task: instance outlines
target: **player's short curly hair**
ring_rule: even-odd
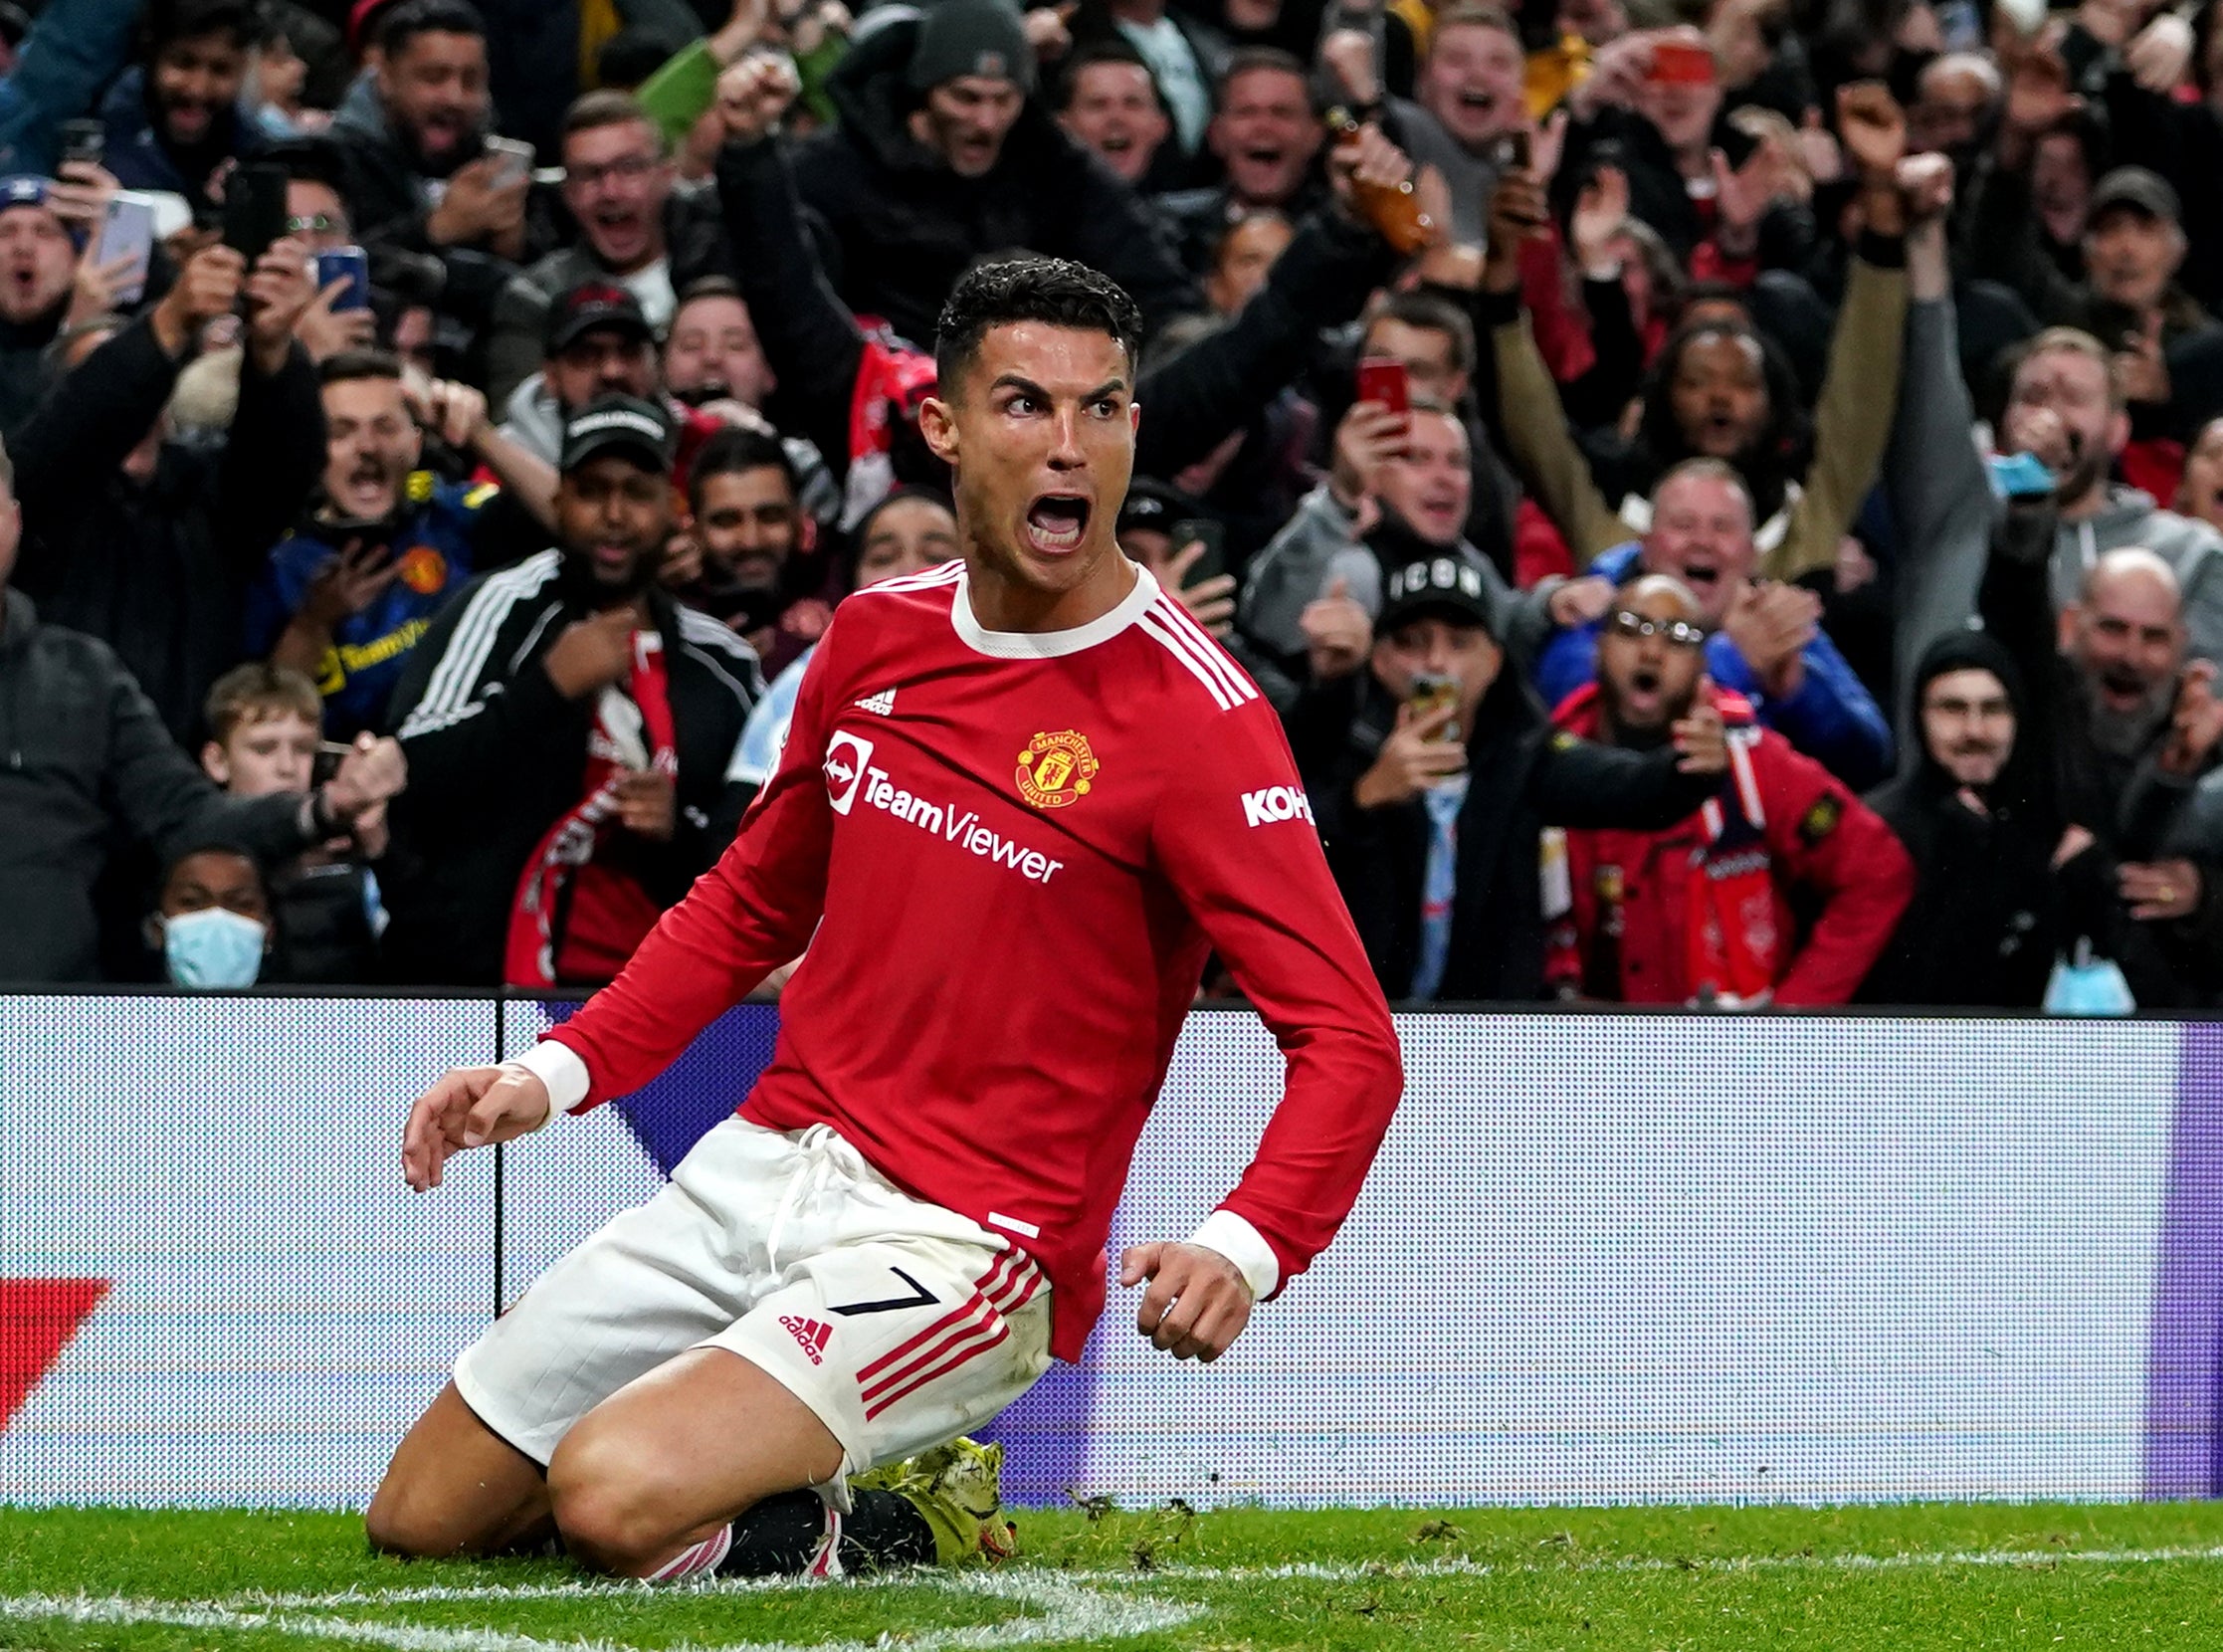
[[[1053,258],[1018,258],[976,265],[960,279],[939,314],[935,355],[938,381],[945,395],[952,392],[988,330],[997,326],[1029,321],[1062,327],[1102,331],[1117,341],[1131,363],[1138,359],[1142,328],[1141,314],[1131,298],[1110,278],[1077,262]]]

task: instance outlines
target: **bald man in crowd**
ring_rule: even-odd
[[[1943,53],[1925,65],[1917,81],[1917,98],[1908,110],[1911,153],[1933,151],[1947,155],[1961,174],[1981,155],[1994,130],[2004,88],[1999,69],[1983,54],[1963,51]]]
[[[2055,619],[2046,585],[2045,551],[2053,526],[2036,521],[2031,555],[1994,555],[1986,617],[2032,683],[2048,682],[2051,692],[2030,695],[2032,750],[2047,754],[2034,807],[2051,812],[2065,829],[2053,861],[2099,951],[2120,961],[2141,1007],[2212,1004],[2223,985],[2223,773],[2216,769],[2223,720],[2213,664],[2188,658],[2184,604],[2170,560],[2144,547],[2126,546],[2100,555],[2085,576],[2075,599]]]

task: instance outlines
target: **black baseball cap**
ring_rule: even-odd
[[[639,303],[628,290],[609,282],[588,282],[573,288],[556,298],[549,310],[545,345],[549,354],[558,354],[583,335],[597,329],[615,329],[643,341],[654,341],[655,333]]]
[[[622,394],[609,394],[594,399],[565,421],[559,469],[566,475],[599,454],[621,451],[649,470],[668,473],[675,460],[675,431],[671,418],[655,403]]]
[[[1472,561],[1450,554],[1408,563],[1391,571],[1385,583],[1383,606],[1377,622],[1377,633],[1388,633],[1415,619],[1428,616],[1442,617],[1458,624],[1481,626],[1495,637],[1496,631],[1482,572]]]
[[[2086,224],[2095,224],[2105,212],[2118,207],[2127,207],[2149,218],[2173,224],[2181,223],[2181,204],[2176,190],[2158,174],[2141,166],[2120,166],[2106,173],[2094,187],[2087,210]]]

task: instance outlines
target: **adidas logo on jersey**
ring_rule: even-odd
[[[897,690],[893,688],[859,699],[853,703],[855,707],[884,717],[892,715],[896,699]]]
[[[814,1366],[823,1364],[823,1351],[832,1336],[832,1327],[824,1322],[791,1316],[782,1316],[779,1322],[794,1338]]]
[[[1247,826],[1255,828],[1265,824],[1301,819],[1309,823],[1316,824],[1308,796],[1301,787],[1281,785],[1243,793],[1242,802]]]

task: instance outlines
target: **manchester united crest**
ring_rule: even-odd
[[[436,594],[444,587],[448,576],[448,565],[443,555],[433,546],[418,543],[406,550],[400,558],[397,567],[398,578],[411,590],[422,595]]]
[[[1102,763],[1092,753],[1087,736],[1070,729],[1037,734],[1019,755],[1015,782],[1023,800],[1033,807],[1046,810],[1066,807],[1088,794]]]

